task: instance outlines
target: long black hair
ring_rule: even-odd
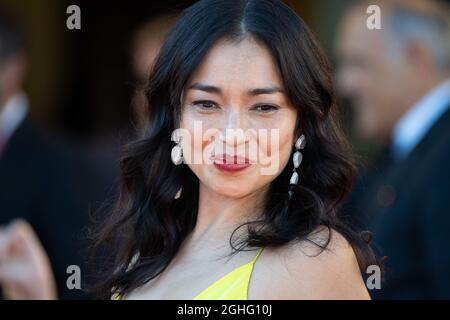
[[[174,257],[183,241],[194,228],[197,219],[199,180],[186,165],[174,166],[169,159],[173,145],[170,138],[172,131],[178,127],[181,111],[181,94],[190,76],[197,68],[213,45],[221,38],[238,42],[249,36],[268,48],[275,60],[289,98],[298,111],[297,131],[306,135],[307,147],[304,151],[304,160],[300,169],[300,180],[290,201],[288,196],[289,179],[293,169],[291,160],[271,184],[264,205],[261,219],[246,223],[248,234],[238,245],[229,239],[236,252],[246,247],[281,246],[293,240],[305,240],[320,226],[326,226],[341,233],[353,247],[362,271],[368,265],[376,262],[371,250],[361,236],[339,220],[337,213],[340,203],[350,190],[355,173],[350,149],[337,122],[336,106],[330,67],[308,27],[289,7],[279,0],[201,0],[185,10],[169,34],[152,69],[145,91],[149,110],[148,126],[143,136],[127,145],[121,163],[122,184],[118,201],[103,223],[93,249],[107,246],[112,259],[106,259],[96,289],[99,298],[109,298],[112,293],[126,294],[159,275]],[[180,187],[184,188],[180,199],[173,199]],[[328,243],[320,246],[325,249]]]

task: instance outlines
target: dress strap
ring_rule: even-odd
[[[253,265],[261,254],[264,248],[265,247],[261,247],[258,251],[256,255],[253,259],[252,262]]]

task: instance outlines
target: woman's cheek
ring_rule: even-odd
[[[277,174],[282,171],[289,160],[293,147],[294,141],[293,141],[295,125],[295,114],[289,114],[282,118],[283,120],[279,119],[275,120],[270,123],[271,127],[268,131],[267,138],[260,139],[260,149],[267,159],[264,164],[270,163],[271,169],[266,171],[273,174]]]
[[[211,148],[212,138],[207,135],[208,132],[214,132],[215,125],[217,122],[211,116],[199,115],[193,112],[186,112],[183,116],[181,124],[181,127],[188,135],[182,144],[185,160],[192,164],[203,164],[208,163],[208,154],[204,154]]]

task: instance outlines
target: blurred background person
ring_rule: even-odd
[[[382,254],[387,256],[386,266],[387,270],[386,279],[380,290],[372,290],[373,298],[392,299],[450,298],[450,70],[450,11],[448,3],[436,0],[387,0],[383,1],[358,1],[350,6],[342,19],[336,47],[336,55],[338,63],[337,84],[340,94],[349,99],[354,108],[356,131],[366,139],[383,145],[387,149],[383,159],[369,172],[363,174],[346,207],[365,226],[374,232],[374,239]],[[369,30],[366,26],[368,6],[374,4],[381,8],[382,30]]]
[[[82,161],[78,151],[74,149],[45,130],[32,119],[29,113],[30,106],[22,85],[27,73],[27,48],[24,37],[15,23],[11,18],[1,17],[0,22],[0,226],[5,225],[18,218],[27,221],[35,231],[49,257],[56,278],[58,294],[64,299],[83,297],[80,290],[69,290],[66,285],[67,267],[71,265],[83,266],[83,257],[84,243],[80,234],[88,221],[88,208],[92,184],[88,184],[86,179],[94,177],[88,166]],[[7,284],[7,279],[0,279],[0,286]],[[39,282],[31,282],[28,284],[38,286]]]
[[[117,150],[120,139],[92,140],[85,149],[69,150],[75,147],[65,141],[59,143],[32,120],[28,112],[28,101],[22,87],[27,71],[27,51],[23,37],[18,28],[8,19],[2,18],[0,42],[5,44],[4,48],[12,48],[2,56],[4,63],[0,72],[4,99],[6,112],[0,125],[0,132],[5,132],[1,141],[7,142],[6,138],[15,137],[8,142],[8,151],[13,146],[21,150],[20,154],[12,153],[11,160],[2,166],[10,172],[9,180],[0,181],[6,189],[16,177],[16,171],[23,169],[12,163],[22,157],[26,159],[27,171],[23,172],[36,182],[32,185],[23,185],[25,202],[18,208],[3,206],[0,211],[0,224],[4,226],[0,232],[0,284],[6,299],[64,299],[90,297],[78,291],[69,291],[66,284],[67,277],[66,268],[70,265],[78,265],[84,273],[86,234],[82,231],[87,225],[92,199],[103,200],[107,195],[100,196],[102,190],[110,192],[114,189],[113,172],[115,161],[104,161],[118,158]],[[132,33],[130,41],[131,56],[130,63],[133,77],[137,83],[133,98],[133,113],[138,129],[143,129],[146,115],[142,106],[143,96],[142,90],[153,63],[168,31],[176,19],[176,9],[148,18]],[[18,142],[14,130],[23,127],[30,128]],[[64,210],[72,217],[67,217],[64,212],[60,212],[60,219],[56,219],[52,210],[67,209],[69,205],[73,206],[70,211]],[[12,197],[11,202],[19,202],[16,193],[4,191],[2,197]],[[54,181],[60,185],[60,194],[53,193],[52,187]],[[35,154],[37,150],[29,148],[35,145],[43,148],[39,157]],[[35,201],[44,203],[33,210],[29,202],[35,205]],[[58,201],[66,201],[65,207],[58,204]],[[59,251],[51,249],[57,244]],[[59,169],[63,165],[67,172]],[[78,198],[80,203],[73,203]],[[67,192],[62,197],[61,192]]]
[[[29,223],[22,219],[16,219],[5,227],[0,229],[0,281],[5,298],[17,300],[23,299],[32,300],[49,300],[57,298],[57,291],[54,277],[48,257],[39,239]]]
[[[6,18],[0,18],[0,112],[0,156],[4,153],[9,139],[22,123],[26,117],[28,109],[28,103],[26,95],[22,91],[22,83],[25,76],[27,61],[22,36],[11,27],[11,23],[6,21]]]
[[[144,91],[144,87],[147,81],[150,71],[163,43],[165,38],[171,27],[177,19],[178,15],[177,11],[172,11],[162,12],[155,17],[150,17],[138,26],[132,35],[131,40],[131,64],[132,74],[136,81],[136,90],[133,95],[132,102],[135,123],[138,128],[145,128],[145,120],[148,116],[146,109]]]

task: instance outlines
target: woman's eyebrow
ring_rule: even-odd
[[[270,86],[272,87],[260,88],[254,88],[247,91],[248,96],[254,96],[263,94],[284,93],[283,89],[277,86]],[[188,87],[188,91],[190,89],[203,91],[220,95],[222,94],[222,89],[218,87],[211,85],[210,85],[197,82]]]
[[[249,90],[248,93],[249,95],[254,96],[262,94],[267,94],[280,93],[284,93],[284,90],[281,88],[277,86],[273,86],[271,87],[261,88],[257,88]]]
[[[188,90],[197,90],[204,91],[209,93],[213,93],[221,95],[222,94],[222,90],[218,87],[201,83],[197,82],[188,87]]]

